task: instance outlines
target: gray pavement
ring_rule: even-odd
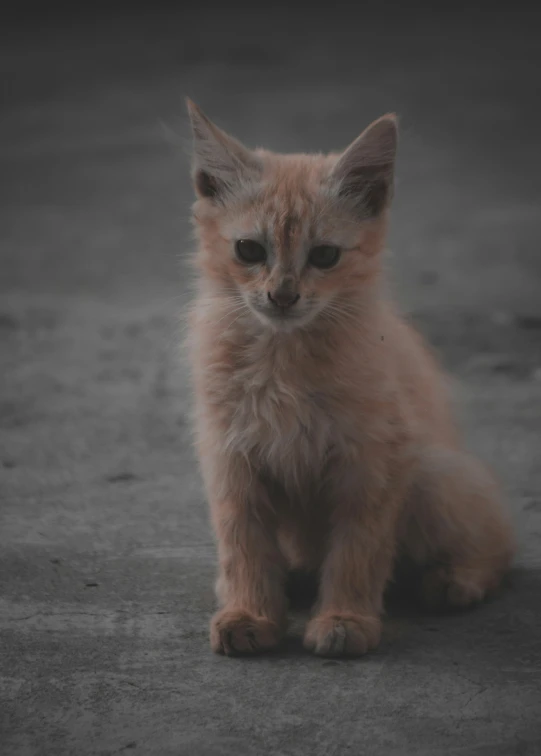
[[[390,3],[381,3],[377,16],[333,5],[322,12],[253,7],[244,11],[206,5],[190,12],[170,9],[21,17],[1,30],[0,59],[4,82],[0,129],[0,750],[2,756],[55,756],[130,753],[161,756],[342,756],[523,755],[541,753],[541,316],[539,83],[541,70],[537,15],[523,11],[430,13],[411,7],[400,17]],[[190,187],[184,150],[188,133],[182,97],[193,97],[216,121],[250,144],[281,150],[328,150],[346,145],[372,119],[391,109],[399,113],[402,135],[389,266],[397,297],[437,348],[450,372],[470,447],[498,469],[507,491],[520,546],[515,568],[499,598],[464,616],[432,617],[419,614],[406,603],[390,610],[382,649],[360,661],[321,660],[304,653],[299,638],[302,616],[297,616],[285,646],[273,656],[235,661],[211,655],[206,631],[213,608],[214,547],[189,436],[187,372],[179,345],[188,293]]]

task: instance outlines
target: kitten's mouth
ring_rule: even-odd
[[[300,316],[303,314],[296,308],[292,307],[268,306],[265,304],[261,304],[258,302],[252,302],[251,306],[257,313],[262,315],[269,319],[276,319],[280,320],[285,319],[292,319]]]
[[[301,313],[296,312],[286,308],[274,308],[272,309],[265,309],[264,312],[266,316],[272,319],[282,320],[286,319],[293,320],[297,319],[302,316]]]
[[[276,327],[283,328],[293,327],[300,324],[306,320],[306,313],[298,310],[293,310],[290,308],[279,308],[275,307],[271,308],[256,306],[254,310],[259,320],[267,324],[270,324]]]

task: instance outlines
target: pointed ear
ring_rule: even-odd
[[[192,173],[195,190],[198,196],[220,201],[227,194],[239,188],[244,184],[260,176],[262,168],[259,160],[255,154],[213,124],[191,100],[187,99],[186,102],[191,123],[193,138],[193,166]]]
[[[390,114],[382,117],[371,124],[345,151],[339,158],[331,174],[331,179],[337,187],[338,195],[351,201],[357,211],[364,217],[374,217],[380,214],[388,204],[392,196],[394,168],[398,132],[396,115]]]

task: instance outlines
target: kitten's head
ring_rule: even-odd
[[[219,289],[219,294],[241,303],[263,324],[273,329],[288,330],[307,325],[319,316],[337,317],[349,307],[352,300],[360,301],[378,272],[380,252],[384,242],[387,211],[391,199],[397,136],[396,117],[387,115],[374,122],[341,154],[319,155],[281,155],[259,149],[250,150],[215,126],[192,102],[188,101],[194,140],[193,179],[197,197],[193,213],[200,241],[197,263],[205,278]]]

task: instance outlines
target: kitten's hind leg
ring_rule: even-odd
[[[497,485],[489,473],[478,460],[464,453],[448,449],[426,449],[421,458],[407,508],[407,518],[402,538],[406,553],[418,563],[428,566],[421,584],[421,597],[431,608],[466,607],[481,600],[497,588],[513,557],[514,543],[510,524],[500,503]]]

